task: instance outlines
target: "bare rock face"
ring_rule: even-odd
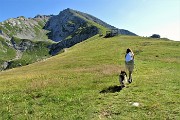
[[[61,41],[71,35],[78,31],[80,29],[84,29],[82,28],[87,27],[87,21],[86,21],[74,13],[74,11],[70,9],[67,9],[63,11],[59,13],[60,14],[49,19],[48,23],[45,25],[45,29],[50,30],[48,31],[52,31],[48,34],[50,36],[48,37],[54,41],[58,42]]]
[[[97,34],[98,34],[98,28],[93,26],[89,27],[87,27],[82,33],[82,31],[78,34],[76,34],[71,38],[64,40],[61,41],[56,44],[52,44],[50,47],[50,53],[51,55],[55,55],[61,50],[64,48],[68,48],[74,45],[87,39]]]
[[[33,49],[34,45],[34,43],[32,41],[25,39],[20,40],[18,44],[14,39],[15,39],[14,36],[11,40],[11,42],[15,50],[17,50],[23,52],[28,49]]]
[[[8,63],[7,61],[3,63],[0,68],[0,71],[6,69],[9,65],[9,61]]]

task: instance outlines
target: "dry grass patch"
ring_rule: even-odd
[[[72,70],[75,72],[81,72],[79,73],[84,72],[93,72],[94,73],[95,72],[107,75],[119,74],[121,70],[125,70],[124,69],[122,66],[116,65],[97,65],[99,66],[95,66],[88,68],[76,68]]]

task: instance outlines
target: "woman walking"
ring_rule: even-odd
[[[132,74],[134,67],[134,55],[133,51],[129,48],[126,50],[125,61],[125,65],[129,72],[129,77],[128,82],[131,83],[132,81]]]

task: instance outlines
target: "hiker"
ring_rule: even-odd
[[[131,83],[132,81],[132,74],[134,67],[134,53],[133,52],[129,47],[126,52],[125,59],[125,64],[126,68],[129,72],[129,77],[128,82]]]

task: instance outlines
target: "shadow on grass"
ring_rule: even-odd
[[[111,93],[120,92],[123,88],[123,87],[115,85],[116,86],[111,86],[102,90],[102,91],[99,92],[101,93]]]

